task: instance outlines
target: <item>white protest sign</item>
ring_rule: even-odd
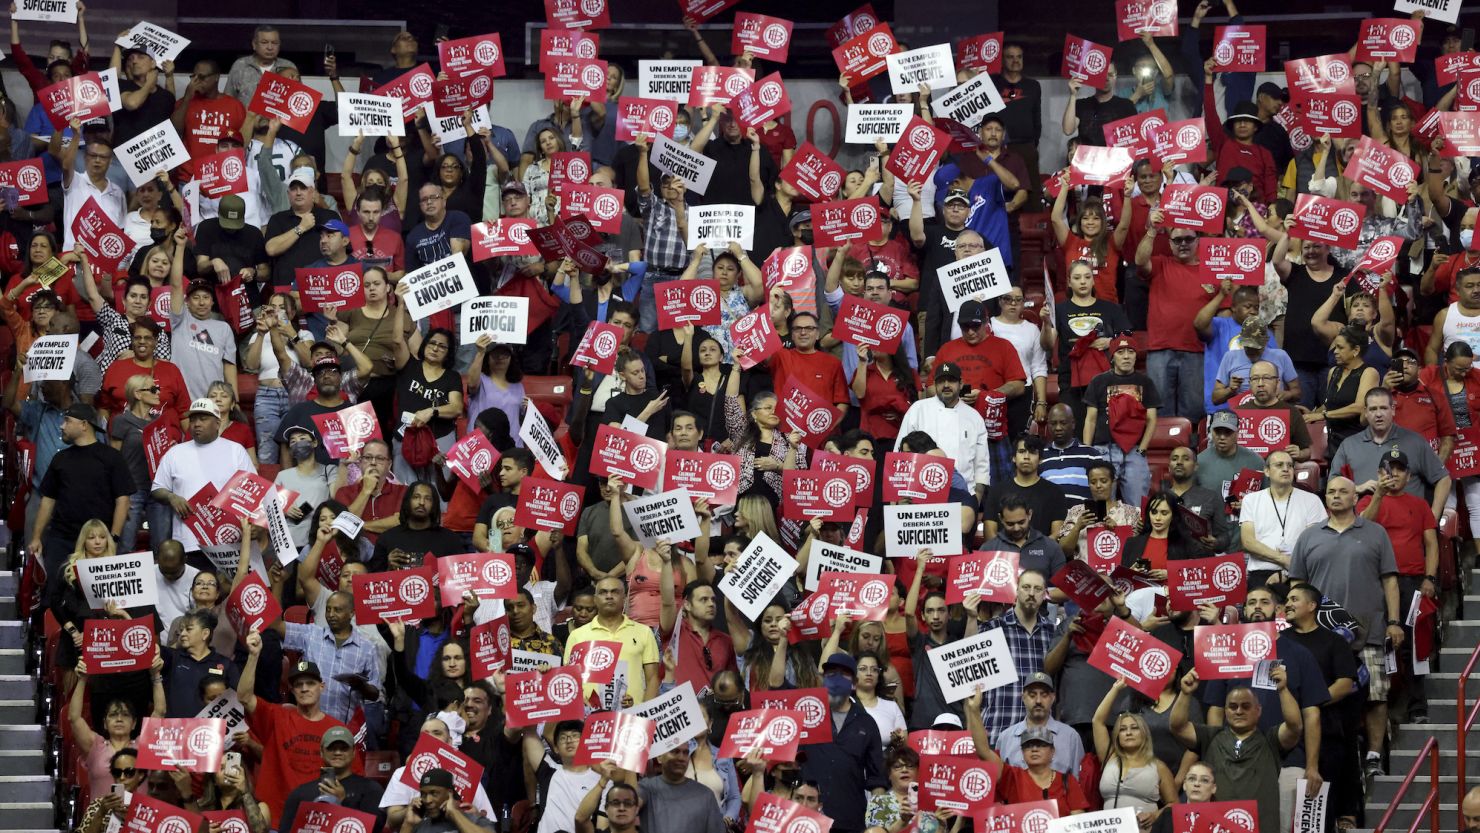
[[[235,743],[234,735],[239,731],[245,731],[246,713],[234,690],[228,689],[224,694],[204,707],[195,717],[205,719],[219,719],[224,721],[225,741],[225,749],[231,749]]]
[[[886,556],[891,557],[915,557],[921,549],[930,548],[935,556],[959,555],[963,553],[959,504],[945,504],[885,505]]]
[[[689,209],[687,246],[691,251],[702,243],[712,251],[726,249],[730,241],[738,242],[741,248],[748,251],[753,248],[755,221],[755,206],[720,204],[695,206]]]
[[[137,186],[149,181],[162,171],[169,171],[188,161],[190,157],[173,123],[167,120],[115,147],[115,153],[124,167],[132,183]]]
[[[16,0],[15,11],[11,18],[15,20],[51,22],[72,24],[76,22],[77,10],[77,0]]]
[[[643,60],[638,62],[638,97],[675,101],[686,105],[689,98],[691,80],[694,69],[703,63],[699,60]]]
[[[435,102],[428,102],[427,107],[429,125],[440,143],[444,145],[468,138],[463,120],[463,114],[459,113],[444,115],[437,112]],[[472,116],[472,127],[475,133],[479,130],[485,129],[492,130],[492,122],[487,105],[469,109]]]
[[[273,548],[280,562],[285,564],[296,559],[299,555],[298,550],[294,543],[290,529],[276,489],[270,491],[263,505],[263,511],[266,521],[266,525]]]
[[[518,672],[538,671],[542,672],[547,669],[560,667],[564,661],[561,656],[515,649],[511,653],[511,666],[509,670],[511,673]]]
[[[967,639],[955,641],[927,652],[931,666],[947,703],[954,703],[969,697],[979,685],[983,691],[989,691],[1015,682],[1019,677],[1005,636],[1000,626]]]
[[[917,93],[920,84],[927,84],[931,90],[954,86],[956,82],[956,74],[951,46],[947,44],[939,44],[901,52],[886,55],[886,64],[893,94]]]
[[[798,568],[798,563],[763,532],[757,534],[750,544],[739,556],[732,567],[718,582],[719,589],[748,620],[755,622],[767,606]]]
[[[397,98],[344,92],[337,95],[339,135],[345,137],[355,137],[362,133],[368,137],[391,136],[405,136],[405,125],[401,100]]]
[[[898,142],[915,109],[909,104],[853,104],[848,107],[845,131],[845,142],[849,143],[873,145],[877,139],[888,143]]]
[[[71,378],[76,357],[79,335],[74,333],[69,335],[55,335],[43,336],[35,340],[27,353],[23,377],[23,381],[27,383],[43,381],[65,381]]]
[[[975,255],[942,266],[937,269],[937,276],[948,306],[953,316],[967,299],[982,301],[1002,295],[1011,289],[1012,285],[1000,251],[996,249],[990,249]]]
[[[122,109],[121,98],[118,86],[118,71],[110,67],[105,69],[99,70],[98,74],[112,113]]]
[[[171,31],[147,22],[140,22],[131,28],[117,40],[116,44],[125,48],[137,48],[152,55],[157,62],[175,61],[190,41]]]
[[[822,571],[876,574],[883,573],[883,557],[850,549],[845,547],[831,545],[814,538],[812,541],[805,578],[805,590],[816,591]]]
[[[563,480],[567,473],[565,459],[547,422],[537,409],[531,406],[527,408],[520,428],[519,435],[538,463],[559,480]]]
[[[102,610],[108,602],[114,602],[121,608],[129,608],[156,605],[158,601],[157,574],[152,552],[144,551],[108,557],[79,559],[76,563],[78,583],[90,607],[96,610]]]
[[[527,325],[529,313],[529,298],[495,296],[491,297],[475,297],[463,303],[460,310],[461,332],[460,343],[473,344],[485,333],[493,336],[496,344],[527,344]]]
[[[1330,783],[1324,781],[1315,795],[1310,795],[1308,781],[1302,778],[1297,780],[1295,796],[1293,833],[1322,833],[1325,829]]]
[[[624,501],[623,508],[643,546],[653,547],[660,538],[675,543],[694,540],[700,533],[699,523],[693,508],[691,497],[686,487]]]
[[[364,519],[346,510],[337,514],[331,526],[351,539],[357,538],[364,526]]]
[[[1462,0],[1396,0],[1393,10],[1405,14],[1410,14],[1415,11],[1424,11],[1426,19],[1452,23],[1457,23]]]
[[[957,121],[969,128],[975,129],[987,114],[1005,109],[1005,104],[988,73],[982,72],[939,98],[933,104],[932,111]]]
[[[662,173],[671,174],[685,181],[689,189],[701,195],[705,193],[717,163],[703,154],[695,152],[687,146],[660,135],[655,137],[652,143],[649,157],[652,164]]]
[[[1052,819],[1047,822],[1045,833],[1138,833],[1139,829],[1135,807],[1120,807],[1122,808],[1085,813]]]
[[[477,296],[478,292],[463,255],[455,252],[452,255],[403,276],[400,282],[409,288],[402,297],[413,320],[420,320],[433,314],[460,304]]]
[[[657,757],[687,742],[706,730],[707,724],[691,682],[686,682],[660,697],[652,698],[622,711],[654,720],[656,727],[653,741],[649,749],[649,757]]]

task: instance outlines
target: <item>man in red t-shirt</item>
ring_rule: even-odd
[[[817,317],[810,312],[798,311],[792,314],[788,324],[794,348],[779,351],[770,358],[769,365],[773,378],[773,389],[779,397],[783,395],[789,381],[794,381],[836,405],[840,419],[846,415],[849,404],[849,390],[845,380],[841,362],[830,354],[817,350],[817,343],[820,336]]]
[[[993,482],[999,482],[999,477],[1012,477],[1011,445],[1007,429],[1008,403],[1026,393],[1026,375],[1016,348],[1009,340],[994,335],[986,323],[986,311],[982,301],[966,300],[957,312],[962,337],[943,344],[937,352],[934,368],[949,362],[960,366],[962,387],[961,400],[976,409],[985,421],[989,443]]]
[[[1137,245],[1135,261],[1142,279],[1149,281],[1148,337],[1146,371],[1160,393],[1163,405],[1162,416],[1185,417],[1195,426],[1204,416],[1204,347],[1193,324],[1195,313],[1211,299],[1218,287],[1204,284],[1197,255],[1198,233],[1190,228],[1173,227],[1168,235],[1172,253],[1170,257],[1154,254],[1156,233],[1164,223],[1164,213],[1159,208],[1151,212],[1149,224]]]
[[[313,662],[301,661],[294,666],[287,679],[295,702],[291,705],[260,702],[255,693],[257,667],[263,643],[260,633],[253,631],[247,635],[246,641],[249,657],[242,671],[236,690],[253,734],[262,744],[262,761],[256,773],[256,797],[269,805],[271,825],[276,830],[288,794],[299,785],[315,780],[320,775],[322,739],[325,733],[335,727],[345,728],[341,722],[322,711],[319,705],[325,686],[318,666]],[[354,767],[356,773],[363,773],[363,758],[357,752]]]
[[[1394,351],[1390,369],[1383,379],[1383,384],[1392,394],[1394,406],[1394,424],[1413,431],[1432,443],[1437,439],[1439,443],[1436,452],[1441,460],[1447,460],[1456,442],[1457,432],[1453,413],[1442,389],[1421,378],[1421,361],[1416,351],[1405,347]]]
[[[406,488],[404,484],[388,482],[387,477],[392,462],[390,445],[384,440],[373,439],[366,442],[359,453],[358,462],[362,471],[362,478],[358,483],[342,485],[336,489],[335,498],[346,506],[350,512],[365,521],[363,532],[373,544],[379,534],[400,523],[399,515]],[[348,467],[343,465],[338,468],[343,472]]]
[[[196,63],[190,82],[172,117],[173,122],[192,160],[174,170],[176,181],[183,182],[193,177],[193,161],[217,152],[220,139],[225,136],[240,132],[245,116],[245,109],[238,99],[222,94],[219,90],[221,71],[214,60],[202,59]]]

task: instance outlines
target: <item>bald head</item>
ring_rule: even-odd
[[[1075,432],[1075,422],[1072,408],[1064,403],[1057,403],[1050,408],[1047,414],[1047,421],[1050,429],[1052,441],[1062,446],[1074,442]]]
[[[1480,833],[1480,786],[1476,786],[1468,791],[1462,799],[1461,810],[1464,820],[1466,833]]]
[[[1280,386],[1279,370],[1272,362],[1262,360],[1252,363],[1249,373],[1249,380],[1250,392],[1255,398],[1256,402],[1262,406],[1271,406],[1277,404]]]
[[[1326,488],[1326,503],[1328,511],[1335,520],[1349,517],[1353,514],[1355,502],[1355,484],[1351,479],[1339,475],[1329,479]]]

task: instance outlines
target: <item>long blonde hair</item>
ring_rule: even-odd
[[[757,494],[748,494],[740,497],[736,504],[736,515],[746,521],[745,534],[752,538],[763,531],[772,541],[779,541],[780,535],[775,518],[774,509],[766,499]]]
[[[1130,712],[1121,712],[1112,724],[1110,754],[1120,761],[1122,779],[1126,770],[1146,766],[1155,759],[1151,733],[1147,722],[1141,714]],[[1139,727],[1143,741],[1140,749],[1132,754],[1121,748],[1119,732],[1122,721],[1127,719],[1131,720]]]
[[[64,567],[63,578],[70,583],[76,584],[76,563],[85,556],[85,543],[90,534],[95,531],[100,531],[108,541],[102,557],[117,555],[116,543],[107,524],[99,519],[91,519],[84,523],[77,537],[75,546]]]

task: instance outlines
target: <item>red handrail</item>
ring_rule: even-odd
[[[1468,732],[1475,722],[1480,711],[1480,697],[1474,706],[1467,710],[1467,683],[1480,660],[1480,645],[1477,645],[1464,669],[1458,678],[1456,700],[1457,715],[1456,736],[1458,753],[1456,795],[1461,802],[1467,790],[1466,769],[1466,752]],[[1457,811],[1458,819],[1458,829],[1462,830],[1466,827],[1462,807]]]
[[[1417,833],[1424,816],[1432,810],[1431,833],[1440,833],[1439,794],[1440,777],[1439,768],[1439,753],[1437,741],[1431,737],[1422,748],[1412,766],[1373,833],[1384,833],[1392,817],[1397,810],[1412,783],[1418,775],[1426,757],[1429,761],[1430,771],[1429,776],[1430,786],[1424,801],[1412,825],[1408,828],[1407,833]]]

